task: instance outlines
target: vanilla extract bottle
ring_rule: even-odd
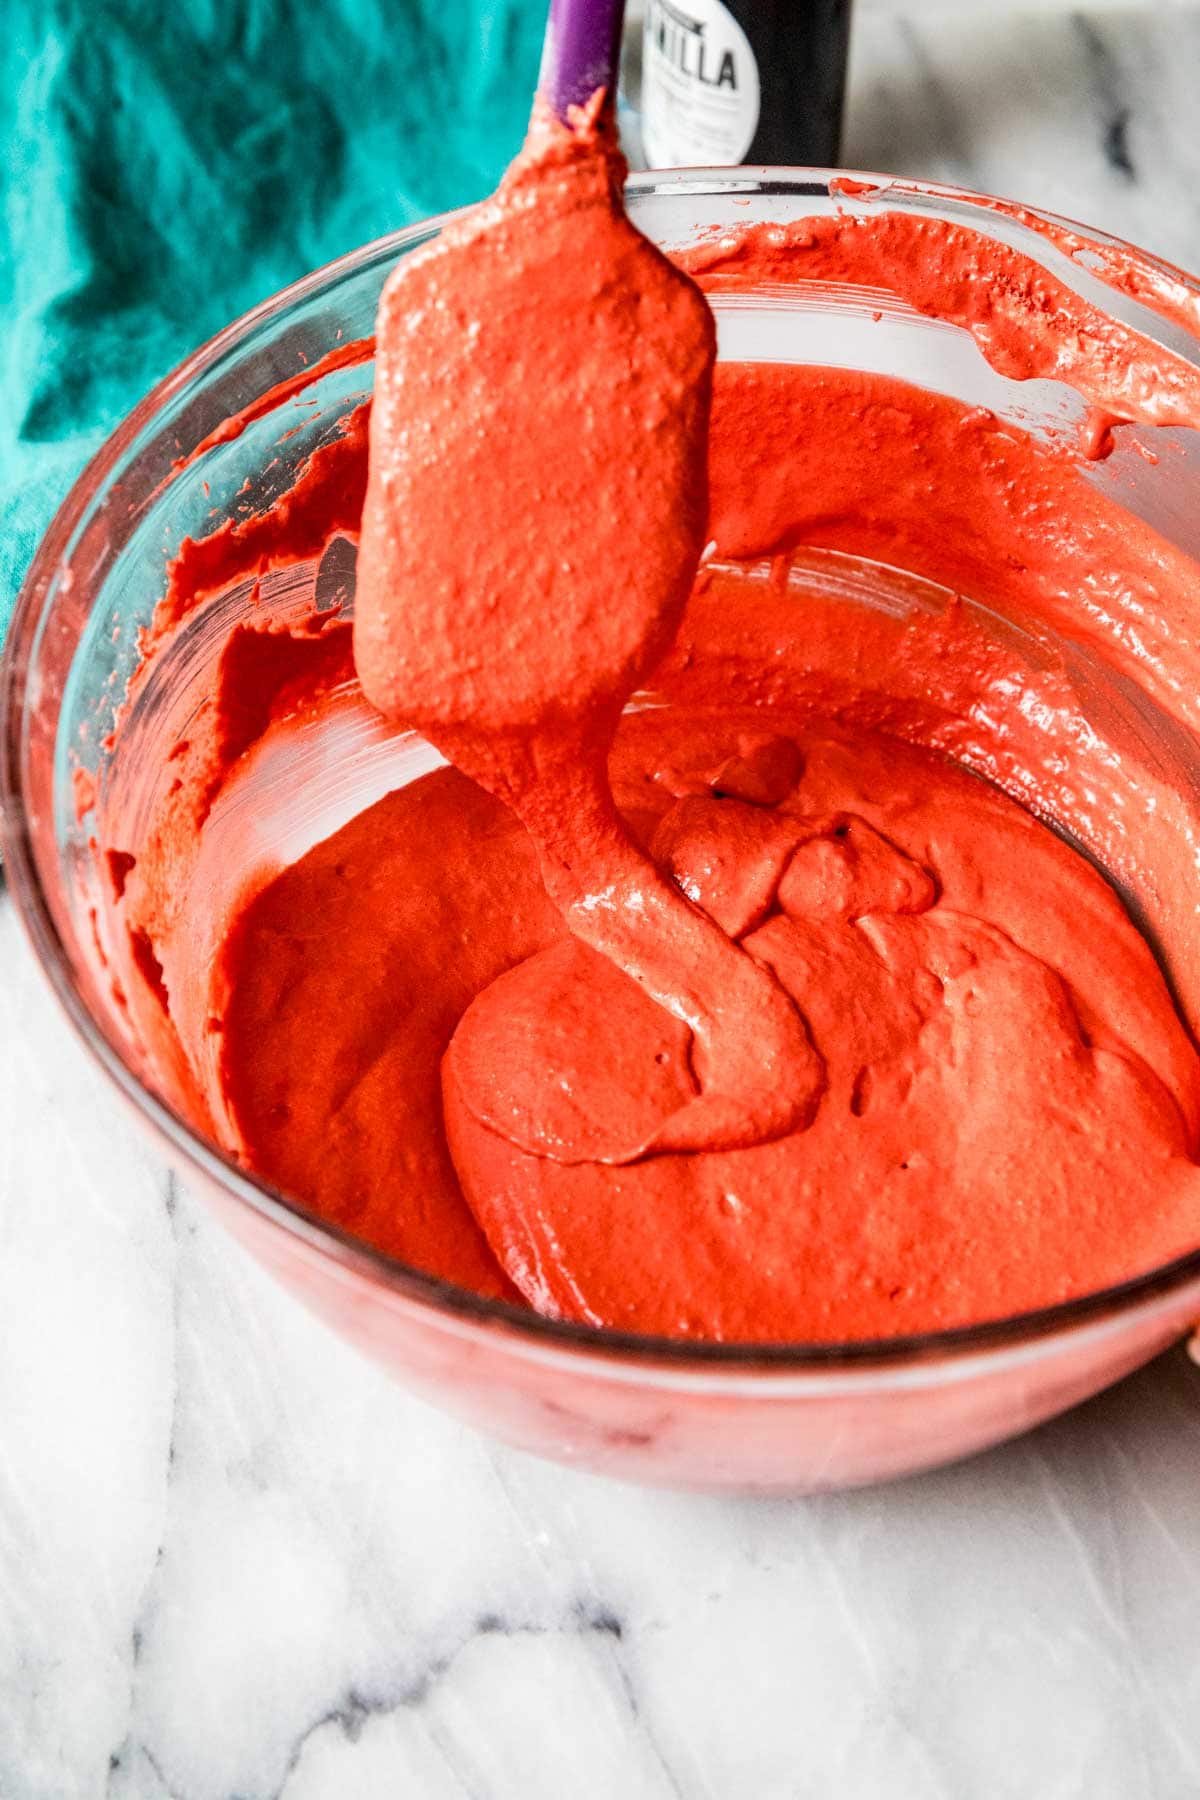
[[[645,160],[650,167],[750,164],[835,166],[839,155],[850,18],[850,0],[645,0],[641,82],[641,135]]]

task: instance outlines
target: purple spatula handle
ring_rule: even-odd
[[[538,87],[558,117],[565,120],[570,107],[583,104],[601,86],[611,95],[615,92],[625,0],[551,0]]]

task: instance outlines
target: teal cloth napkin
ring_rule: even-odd
[[[117,421],[161,375],[225,323],[304,272],[390,229],[487,193],[520,143],[535,78],[545,11],[543,0],[191,0],[183,9],[140,0],[15,0],[0,34],[0,101],[4,107],[3,232],[0,241],[0,641],[35,544],[78,471]]]

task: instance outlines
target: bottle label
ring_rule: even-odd
[[[761,110],[758,66],[747,36],[721,0],[648,0],[644,26],[642,85],[642,139],[650,167],[741,163],[754,138]]]

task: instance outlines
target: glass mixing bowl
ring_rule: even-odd
[[[372,330],[379,291],[390,269],[440,230],[436,220],[361,249],[267,302],[196,353],[143,401],[81,477],[41,545],[20,598],[5,661],[2,793],[8,879],[37,957],[76,1030],[127,1101],[240,1240],[310,1308],[406,1384],[520,1447],[630,1479],[700,1488],[795,1492],[866,1483],[937,1464],[1016,1433],[1078,1402],[1154,1355],[1200,1318],[1200,1251],[1119,1287],[1019,1317],[915,1338],[821,1345],[685,1345],[556,1323],[479,1297],[393,1261],[332,1227],[239,1167],[164,1100],[142,1042],[102,976],[95,945],[97,881],[86,808],[94,785],[121,808],[135,842],[166,747],[205,691],[228,626],[252,604],[246,582],[193,614],[155,664],[115,765],[105,743],[163,584],[164,558],[183,538],[260,508],[289,486],[297,466],[370,391],[370,356],[327,370],[297,393],[296,374]],[[834,364],[896,374],[1050,433],[1084,411],[1080,397],[1055,382],[1014,383],[994,374],[964,331],[914,314],[889,296],[829,285],[715,297],[723,358]],[[284,761],[259,773],[253,811],[272,855],[292,856],[430,762],[425,746],[379,730],[352,694],[299,770]],[[629,186],[630,213],[647,235],[670,247],[709,229],[788,220],[856,203],[823,172],[721,170],[640,175]],[[1035,227],[955,189],[895,183],[869,204],[950,218],[1017,247],[1092,300],[1200,365],[1200,341],[1122,296]],[[1192,554],[1200,554],[1200,455],[1194,433],[1169,432],[1173,453],[1154,468],[1121,451],[1089,475]],[[1173,781],[1189,799],[1200,793],[1198,747],[1102,669],[1091,670],[1096,727],[1130,765],[1169,746]],[[352,599],[353,551],[341,540],[321,560],[266,576],[258,604],[285,613]],[[881,594],[869,571],[845,567],[844,588],[864,605],[925,603]],[[209,883],[236,878],[217,854],[205,858]],[[1192,946],[1160,943],[1168,971]],[[219,441],[194,461],[185,460],[211,433]],[[241,412],[236,434],[218,427]]]

